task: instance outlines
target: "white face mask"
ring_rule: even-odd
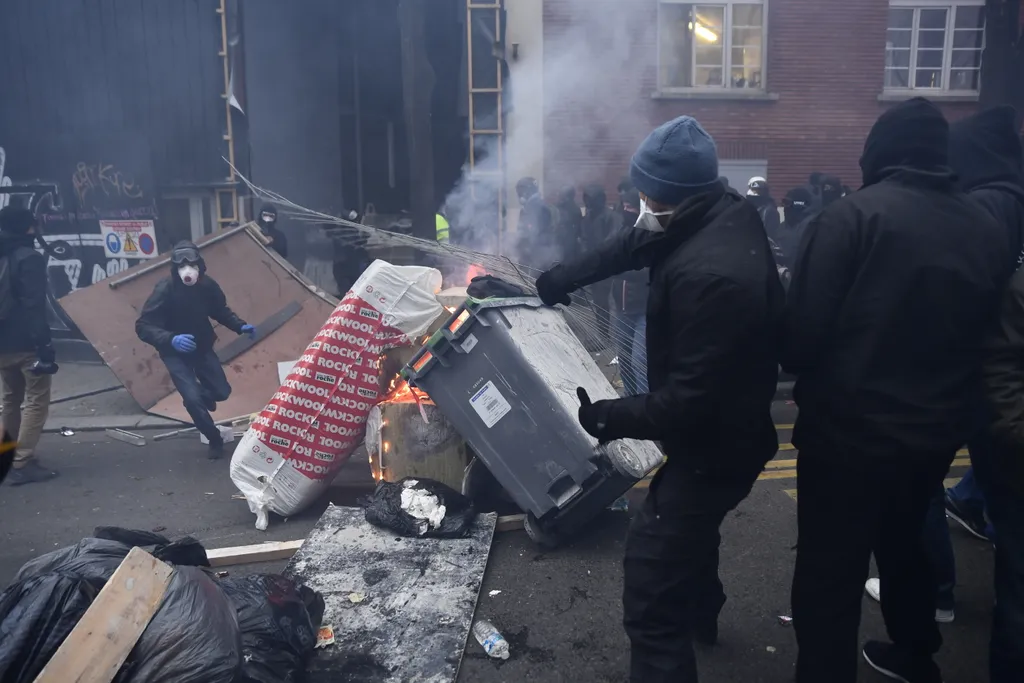
[[[199,270],[196,266],[188,265],[184,265],[178,268],[178,275],[184,285],[188,286],[192,286],[197,283],[199,275]]]
[[[645,199],[641,198],[640,214],[636,222],[634,227],[652,232],[664,232],[665,228],[660,224],[659,217],[672,215],[673,211],[652,212]]]
[[[274,216],[270,214],[263,214],[262,219],[264,223],[273,223],[275,220],[275,216]]]

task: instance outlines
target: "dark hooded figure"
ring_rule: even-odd
[[[804,187],[798,187],[790,190],[785,196],[782,203],[782,208],[784,219],[780,226],[777,242],[783,255],[783,261],[782,265],[791,270],[794,264],[801,240],[807,224],[817,212],[814,207],[814,196]]]
[[[589,184],[583,190],[583,201],[585,210],[581,230],[581,242],[585,251],[594,250],[618,231],[621,225],[621,217],[608,206],[604,188],[598,184]],[[602,337],[608,339],[611,331],[611,319],[610,310],[612,306],[610,298],[613,283],[607,279],[593,284],[590,288],[596,310],[598,330]]]
[[[283,232],[277,226],[277,211],[275,206],[269,203],[262,206],[257,222],[264,235],[271,239],[271,247],[284,258],[287,259],[288,248],[287,239]]]
[[[820,188],[820,195],[822,208],[826,207],[842,198],[844,194],[843,186],[841,180],[835,176],[827,175],[823,177]]]
[[[613,346],[618,353],[620,374],[626,395],[646,394],[648,390],[646,367],[646,311],[648,295],[649,269],[631,270],[612,280],[613,320]],[[641,201],[639,193],[627,176],[618,185],[619,201],[618,212],[621,218],[620,233],[627,233],[633,230],[639,218]]]
[[[582,211],[576,200],[576,189],[570,186],[563,189],[559,194],[556,206],[557,212],[557,228],[560,257],[564,257],[576,253],[580,246],[581,225],[583,216]]]
[[[209,457],[214,460],[222,455],[224,442],[210,414],[216,410],[216,404],[229,398],[231,389],[214,348],[216,337],[210,322],[211,318],[237,334],[247,334],[255,338],[255,329],[240,318],[228,307],[224,293],[218,283],[206,273],[206,265],[196,245],[184,240],[175,245],[170,257],[171,275],[157,283],[136,322],[136,332],[140,340],[156,348],[197,430],[210,441]]]
[[[543,273],[536,285],[545,304],[568,303],[571,291],[628,270],[650,267],[650,288],[647,309],[648,393],[594,404],[581,389],[579,419],[584,428],[600,442],[629,438],[660,441],[668,459],[656,475],[629,531],[624,560],[624,624],[631,643],[631,683],[696,683],[698,674],[690,639],[713,644],[717,639],[719,613],[727,597],[718,576],[719,528],[727,513],[748,495],[765,463],[777,452],[777,438],[770,411],[777,384],[777,341],[785,297],[761,221],[753,205],[721,185],[715,143],[695,119],[684,115],[659,127],[639,146],[631,161],[631,177],[642,199],[642,210],[635,228],[604,243],[601,248]]]
[[[861,160],[864,188],[831,205],[809,223],[798,258],[788,299],[782,358],[783,369],[797,376],[795,395],[799,410],[793,441],[800,451],[799,535],[792,601],[798,646],[797,683],[856,683],[860,605],[872,553],[878,565],[884,619],[892,643],[867,642],[862,654],[875,668],[907,682],[940,683],[942,677],[932,657],[942,644],[935,618],[937,588],[922,538],[926,515],[956,453],[971,434],[972,412],[979,394],[983,335],[992,325],[1005,279],[1007,252],[1005,231],[956,187],[948,163],[948,124],[934,103],[918,97],[892,107],[878,119],[867,138]]]
[[[746,194],[747,200],[751,202],[757,210],[769,238],[777,242],[780,220],[776,203],[772,195],[768,184],[764,177],[756,176],[749,180]]]
[[[524,177],[517,182],[516,191],[521,207],[517,228],[517,258],[527,265],[540,269],[549,267],[561,257],[558,240],[555,229],[553,212],[542,196],[538,182],[534,178]]]
[[[1024,409],[1020,400],[1024,393],[1024,270],[1020,269],[1024,256],[1024,189],[1021,142],[1017,132],[1016,113],[1011,107],[996,107],[952,124],[950,132],[950,161],[962,189],[998,222],[1004,231],[1009,259],[1005,266],[1011,278],[1003,298],[1000,319],[986,345],[984,372],[989,417],[969,443],[973,471],[982,496],[955,488],[947,491],[947,506],[956,506],[960,518],[975,518],[983,528],[987,516],[999,537],[995,547],[995,600],[989,658],[991,683],[1018,681],[1024,668],[1024,454]]]

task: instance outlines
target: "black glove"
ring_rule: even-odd
[[[51,345],[38,348],[37,353],[37,360],[30,368],[30,372],[36,375],[52,375],[57,373],[59,367],[55,361],[55,351]]]
[[[560,266],[555,266],[553,269],[546,271],[540,275],[536,281],[536,286],[539,296],[544,304],[548,306],[553,306],[557,304],[562,304],[568,306],[571,304],[571,299],[568,291],[564,284],[560,282],[559,273]]]
[[[577,387],[577,395],[581,403],[578,413],[578,420],[588,434],[598,439],[599,443],[603,444],[612,441],[605,434],[612,401],[604,400],[593,403],[583,387]]]

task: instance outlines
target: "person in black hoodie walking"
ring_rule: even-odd
[[[926,512],[958,449],[970,436],[973,408],[979,395],[982,339],[992,323],[1005,278],[1006,242],[1002,229],[967,196],[957,191],[948,164],[948,124],[934,104],[917,97],[884,112],[869,133],[861,160],[864,188],[830,205],[809,224],[788,298],[782,366],[797,377],[795,396],[799,409],[793,443],[799,448],[798,551],[793,587],[793,614],[799,648],[797,683],[855,683],[857,675],[857,639],[862,591],[873,552],[881,577],[881,607],[892,643],[868,642],[862,654],[873,667],[893,678],[911,683],[939,683],[942,677],[932,657],[942,643],[935,621],[936,592],[922,538]]]
[[[209,457],[214,460],[222,455],[224,443],[210,413],[216,410],[216,404],[230,397],[231,389],[214,348],[216,336],[210,323],[211,318],[237,334],[246,334],[254,338],[257,331],[229,309],[223,291],[217,282],[206,273],[206,265],[195,243],[184,241],[174,246],[171,256],[171,274],[156,285],[136,322],[136,332],[140,340],[155,347],[165,365],[189,415],[198,431],[209,439]]]
[[[1000,320],[987,342],[984,370],[988,410],[982,414],[985,422],[969,443],[975,479],[984,495],[971,507],[972,495],[959,486],[947,491],[946,500],[952,515],[969,522],[972,507],[978,511],[974,525],[984,529],[986,515],[995,530],[995,599],[989,659],[991,683],[1018,681],[1024,668],[1024,408],[1020,405],[1024,390],[1024,271],[1019,267],[1024,260],[1024,160],[1016,123],[1016,113],[1011,107],[998,107],[961,120],[950,128],[950,159],[961,186],[1004,230],[1007,246],[1006,271],[1011,279],[1003,298]]]
[[[782,256],[780,265],[792,271],[803,235],[807,225],[817,213],[815,206],[815,199],[809,190],[804,187],[799,187],[789,190],[782,201],[784,219],[780,226],[777,240]]]
[[[600,442],[629,438],[660,441],[668,459],[652,480],[646,500],[634,517],[628,537],[624,565],[624,624],[631,643],[630,680],[634,683],[693,683],[698,679],[691,638],[710,644],[717,640],[717,618],[726,598],[718,573],[719,528],[727,513],[747,496],[765,463],[777,452],[777,438],[770,411],[777,383],[777,341],[785,297],[761,221],[754,207],[719,181],[717,153],[713,140],[693,118],[684,115],[659,127],[642,143],[632,159],[630,175],[641,197],[641,212],[635,229],[605,242],[601,248],[545,272],[537,281],[538,294],[546,304],[568,304],[571,291],[628,270],[651,267],[647,308],[648,394],[595,403],[580,389],[579,423]]]
[[[760,176],[749,179],[747,193],[747,200],[751,202],[757,210],[769,239],[778,243],[779,228],[781,223],[776,203],[771,194],[767,181]]]

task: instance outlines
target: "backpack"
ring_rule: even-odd
[[[11,261],[10,255],[0,256],[0,321],[6,320],[11,314],[15,307],[15,296],[13,286],[13,273],[14,267]]]

